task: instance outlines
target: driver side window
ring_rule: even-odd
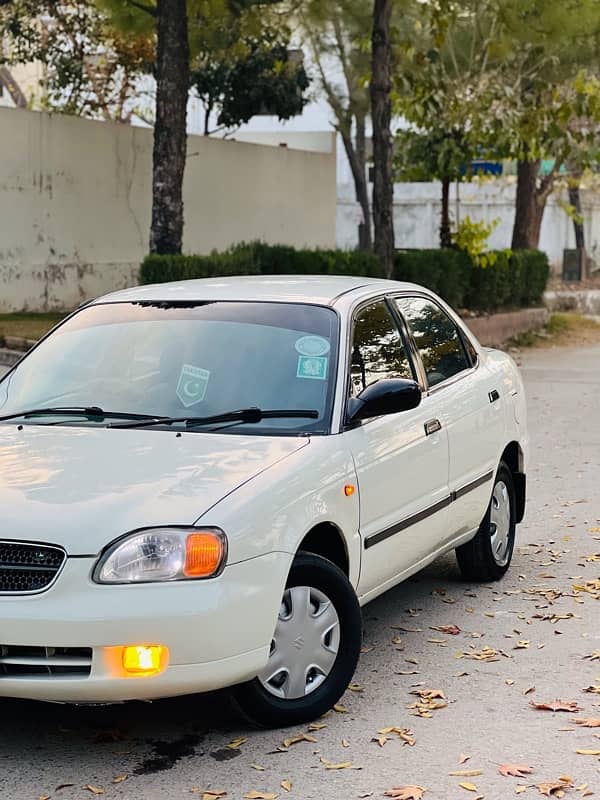
[[[368,386],[382,379],[395,378],[414,379],[410,361],[397,327],[384,301],[379,301],[360,310],[354,322],[350,371],[350,396],[356,398]]]

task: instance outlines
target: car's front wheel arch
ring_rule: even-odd
[[[278,727],[301,724],[322,715],[338,701],[352,678],[359,657],[362,640],[362,617],[357,597],[345,574],[332,562],[320,556],[300,551],[294,559],[283,594],[268,661],[264,669],[256,678],[232,688],[234,699],[244,715],[258,724],[269,727]]]

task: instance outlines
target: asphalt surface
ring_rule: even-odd
[[[203,791],[226,791],[226,800],[240,800],[248,792],[272,792],[292,800],[349,800],[368,796],[379,797],[392,787],[414,784],[426,787],[425,800],[455,800],[468,797],[505,800],[523,791],[524,798],[542,796],[535,786],[569,776],[573,783],[564,796],[577,798],[600,792],[600,756],[577,754],[576,750],[600,751],[600,729],[574,725],[575,719],[600,718],[600,600],[585,592],[574,594],[573,585],[600,578],[600,347],[530,351],[522,359],[529,397],[532,439],[528,511],[511,570],[500,584],[484,585],[461,583],[453,557],[446,557],[365,608],[365,650],[355,679],[360,691],[348,691],[342,701],[345,711],[328,713],[311,740],[282,747],[283,740],[307,731],[307,727],[278,731],[254,731],[230,713],[222,693],[154,703],[83,709],[0,699],[0,798],[14,800],[89,798],[103,790],[105,797],[131,800],[203,796]],[[448,704],[425,717],[414,716],[415,690],[441,689]],[[528,705],[556,700],[575,701],[583,710],[578,714],[537,710]],[[391,733],[383,746],[372,740],[381,729],[394,726],[412,731],[413,747]],[[528,765],[535,771],[523,778],[501,776],[497,766],[510,762]],[[485,647],[498,654],[490,661],[457,656],[461,653],[478,655]],[[431,630],[431,626],[456,625],[462,632],[451,635]],[[450,776],[450,771],[481,770],[480,776]],[[240,736],[246,740],[235,748],[227,745]],[[326,763],[351,765],[329,770]],[[291,781],[289,793],[280,784]],[[598,693],[582,691],[596,685]],[[597,553],[599,561],[585,560]]]

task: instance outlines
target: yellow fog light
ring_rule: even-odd
[[[136,645],[123,647],[122,659],[123,667],[127,673],[138,676],[146,676],[155,675],[163,671],[166,667],[168,663],[168,648],[160,645]]]

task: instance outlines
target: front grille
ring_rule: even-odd
[[[89,676],[91,670],[92,656],[92,648],[45,647],[0,645],[0,682],[4,677],[31,678],[64,676],[71,677],[84,677]]]
[[[52,546],[0,541],[0,593],[19,593],[36,592],[47,588],[53,581],[64,562],[66,555],[62,549]]]

